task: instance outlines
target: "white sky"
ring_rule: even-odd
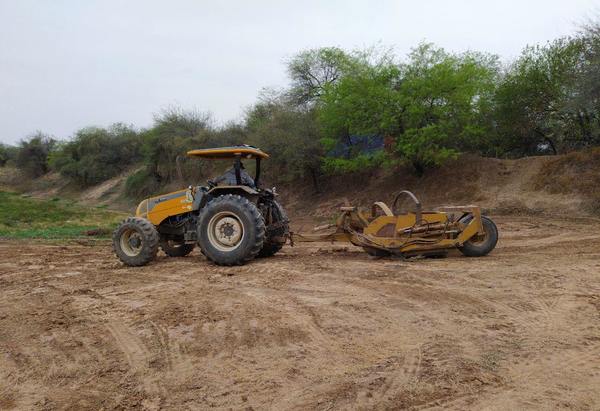
[[[130,0],[0,0],[0,141],[13,143],[39,129],[60,138],[67,138],[78,128],[90,125],[104,126],[120,121],[142,127],[152,124],[152,114],[171,104],[212,112],[219,122],[240,119],[245,107],[253,103],[262,87],[284,87],[287,83],[285,61],[300,50],[323,46],[337,46],[348,49],[380,45],[393,48],[401,57],[422,40],[431,41],[452,51],[477,50],[499,54],[505,61],[515,57],[526,44],[539,43],[576,32],[580,23],[599,14],[600,0],[444,0],[348,1],[286,0],[274,1]]]

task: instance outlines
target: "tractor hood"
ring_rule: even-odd
[[[188,212],[192,210],[194,198],[193,189],[189,188],[153,197],[141,201],[136,210],[136,216],[146,218],[155,225],[160,224],[166,218],[171,216]]]

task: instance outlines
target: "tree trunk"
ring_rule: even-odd
[[[417,160],[413,160],[412,163],[413,166],[418,177],[420,177],[424,175],[425,169],[424,165],[419,161]]]
[[[320,192],[320,187],[318,183],[318,176],[317,171],[313,168],[311,168],[309,169],[315,192],[315,193],[319,194]]]

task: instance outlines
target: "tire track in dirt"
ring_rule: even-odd
[[[542,379],[546,378],[548,372],[552,371],[561,372],[581,372],[585,370],[600,371],[600,344],[596,343],[586,348],[575,348],[564,350],[558,353],[555,353],[549,357],[537,357],[521,363],[521,368],[525,368],[525,371],[520,372],[513,376],[513,379],[517,379],[527,381],[537,375]],[[513,388],[513,390],[517,389],[518,387]]]
[[[312,338],[319,343],[319,347],[329,347],[329,349],[338,344],[323,330],[319,320],[318,313],[313,309],[305,304],[297,297],[292,297],[284,292],[275,289],[271,289],[252,287],[244,287],[241,291],[263,305],[269,307],[278,307],[288,318],[295,318],[295,327],[305,329]],[[299,317],[300,312],[304,314],[304,318]],[[289,305],[293,302],[293,306]]]
[[[505,380],[498,378],[497,374],[481,368],[477,363],[465,359],[460,341],[453,339],[446,339],[442,336],[434,335],[431,340],[421,345],[421,361],[423,374],[420,378],[429,388],[433,384],[438,384],[444,380],[446,388],[450,388],[451,392],[431,392],[427,390],[419,392],[417,388],[414,392],[413,404],[407,407],[412,410],[422,410],[455,409],[459,410],[472,409],[472,404],[480,399],[482,395],[490,393],[501,392],[506,385]],[[434,399],[419,398],[423,393]],[[456,347],[450,351],[449,347]]]
[[[130,367],[134,370],[141,370],[147,368],[147,363],[150,357],[150,353],[139,338],[136,336],[124,325],[120,321],[112,320],[107,324],[107,328],[115,340],[117,347],[123,352]]]
[[[540,311],[538,304],[522,300],[511,302],[503,302],[482,296],[483,297],[472,296],[471,298],[479,301],[481,305],[491,307],[500,314],[507,317],[505,319],[509,321],[515,325],[527,330],[536,329],[543,327],[543,323],[531,317],[531,314]]]
[[[472,408],[472,404],[486,392],[489,391],[482,389],[474,392],[463,393],[445,396],[428,402],[410,407],[411,410],[445,410],[450,409],[463,410]]]
[[[563,234],[547,236],[542,238],[518,240],[512,240],[507,248],[518,248],[537,249],[542,248],[546,249],[552,246],[558,246],[570,243],[579,243],[586,241],[600,240],[600,235]]]
[[[150,320],[150,324],[154,331],[159,347],[158,353],[160,358],[164,359],[166,365],[169,370],[173,370],[173,356],[172,351],[170,345],[170,339],[168,333],[164,328],[159,326],[154,322]]]
[[[164,395],[164,391],[150,376],[152,373],[149,367],[149,363],[152,357],[149,351],[140,338],[135,335],[131,330],[120,321],[116,320],[110,320],[106,326],[108,330],[113,337],[117,348],[122,351],[133,374],[136,374],[140,379],[146,392],[152,395]]]
[[[564,315],[566,311],[564,304],[563,304],[567,299],[565,293],[552,298],[532,297],[532,302],[538,306],[540,311],[546,320],[544,327],[549,328],[553,326],[559,325],[560,315]]]
[[[403,392],[417,389],[419,381],[419,376],[423,354],[420,345],[412,349],[406,351],[402,360],[401,365],[397,366],[399,362],[397,358],[393,360],[389,359],[384,364],[384,370],[376,370],[378,366],[368,374],[379,376],[385,379],[382,385],[372,390],[363,391],[358,397],[366,398],[365,404],[367,408],[372,408],[393,402],[393,399]]]
[[[184,377],[190,374],[195,370],[192,362],[184,358],[180,344],[171,338],[167,329],[153,321],[150,321],[150,325],[154,331],[158,345],[158,351],[159,359],[164,359],[165,365],[169,374],[172,374],[175,378]]]
[[[287,390],[285,395],[277,400],[269,409],[275,410],[288,409],[300,410],[309,409],[364,409],[395,408],[394,399],[399,395],[408,390],[414,389],[418,384],[421,367],[422,353],[419,345],[414,348],[408,349],[403,355],[389,357],[376,364],[348,374],[322,377],[320,382],[301,386],[291,390]]]
[[[560,406],[565,406],[566,397],[564,392],[560,391],[563,386],[561,381],[565,378],[573,379],[574,375],[583,383],[593,386],[596,380],[596,388],[600,382],[600,346],[596,344],[586,348],[574,348],[547,356],[538,356],[524,361],[517,366],[513,366],[507,371],[513,376],[502,392],[503,396],[519,400],[524,407],[533,406],[539,407],[539,403],[530,403],[532,389],[539,393],[543,393],[543,400],[548,409]],[[571,391],[569,397],[575,394]]]

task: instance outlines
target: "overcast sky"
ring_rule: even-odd
[[[362,48],[378,44],[391,47],[401,57],[422,40],[431,41],[452,51],[479,50],[498,54],[506,61],[518,55],[523,46],[575,33],[581,23],[600,12],[600,0],[448,0],[344,1],[282,0],[278,1],[124,0],[0,0],[0,141],[14,143],[38,129],[60,138],[69,138],[76,129],[90,125],[105,126],[117,121],[143,127],[152,124],[152,114],[172,104],[212,112],[218,122],[240,119],[246,107],[254,102],[261,88],[287,85],[285,61],[300,50],[324,46],[337,46],[348,49]]]

